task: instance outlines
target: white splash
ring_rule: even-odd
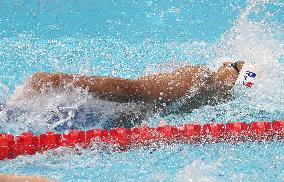
[[[16,89],[14,94],[0,113],[2,123],[5,123],[7,129],[19,133],[25,131],[44,132],[48,130],[54,130],[55,128],[65,124],[70,128],[79,128],[83,129],[86,127],[100,127],[108,121],[115,119],[122,114],[126,113],[132,117],[139,117],[139,115],[141,110],[146,110],[147,106],[135,103],[119,103],[101,100],[86,91],[79,88],[72,88],[72,91],[67,89],[63,90],[59,90],[49,91],[43,94],[35,93],[27,93],[28,88],[25,86],[28,84],[24,84]]]
[[[258,85],[256,85],[251,89],[236,87],[236,94],[240,100],[245,105],[250,105],[252,109],[256,109],[265,110],[269,112],[284,111],[284,69],[284,65],[279,62],[284,53],[284,44],[276,36],[284,29],[275,22],[272,22],[269,18],[274,15],[270,13],[265,9],[266,3],[275,3],[275,5],[282,6],[276,2],[278,1],[249,1],[247,7],[242,12],[232,28],[222,36],[220,41],[214,46],[213,51],[215,52],[216,58],[210,63],[213,69],[215,64],[215,70],[222,62],[227,61],[244,60],[249,62],[253,62],[265,73],[266,77],[261,78]],[[253,21],[250,17],[257,12],[263,12],[266,16],[261,19],[261,21]]]
[[[224,181],[226,180],[221,177],[216,177],[216,173],[220,164],[221,163],[217,162],[207,164],[199,160],[196,160],[191,163],[191,164],[186,166],[181,170],[177,173],[176,180],[178,182],[205,182]]]

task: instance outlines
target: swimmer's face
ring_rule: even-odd
[[[226,87],[226,86],[231,87],[234,85],[238,77],[239,73],[242,68],[242,67],[245,62],[243,61],[239,61],[235,62],[224,62],[222,66],[220,67],[216,73],[216,81],[220,82],[220,83]]]

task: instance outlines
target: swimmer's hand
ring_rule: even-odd
[[[145,100],[143,91],[141,83],[140,81],[121,78],[104,76],[90,76],[80,75],[61,73],[54,73],[40,72],[34,74],[28,78],[23,89],[25,93],[26,92],[33,93],[29,95],[32,95],[38,93],[43,93],[48,91],[62,89],[67,90],[71,90],[75,88],[80,88],[85,90],[101,99],[112,101],[123,102],[138,100]]]
[[[129,79],[107,76],[89,76],[59,73],[51,73],[41,72],[33,74],[27,81],[27,85],[24,90],[29,90],[41,93],[55,89],[65,89],[69,90],[73,88],[81,88],[93,94],[100,99],[118,102],[129,102],[133,101],[138,102],[154,103],[159,102],[171,102],[185,95],[190,88],[194,85],[199,85],[200,80],[193,81],[195,73],[201,74],[207,70],[199,66],[197,67],[187,67],[181,68],[173,72],[140,77],[136,79]]]
[[[28,78],[27,83],[28,87],[29,87],[35,91],[42,92],[52,89],[55,89],[63,87],[65,85],[73,83],[76,83],[76,75],[70,75],[62,73],[51,73],[43,72],[39,72],[32,75],[32,76]]]
[[[59,76],[59,74],[54,74],[42,72],[40,72],[32,75],[21,85],[17,86],[13,94],[8,102],[9,103],[17,103],[22,100],[24,99],[28,99],[35,95],[37,95],[37,93],[40,93],[46,91],[52,87],[57,87],[60,85],[55,85],[60,81]]]

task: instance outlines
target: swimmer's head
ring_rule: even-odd
[[[235,84],[238,79],[239,76],[242,70],[243,66],[246,63],[243,61],[238,61],[236,62],[224,62],[222,66],[220,67],[216,73],[215,77],[215,81],[217,81],[217,83],[221,85],[225,88],[232,88]]]
[[[235,84],[241,86],[243,86],[249,88],[253,87],[256,85],[260,86],[261,85],[268,80],[267,74],[265,72],[264,65],[263,65],[260,63],[257,64],[252,62],[247,62],[245,63],[244,63],[237,79]]]

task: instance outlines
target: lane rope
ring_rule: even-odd
[[[147,127],[125,128],[118,128],[110,130],[96,129],[85,131],[73,130],[60,134],[52,132],[47,132],[37,136],[29,132],[25,132],[20,135],[16,136],[6,133],[0,133],[0,160],[7,159],[12,159],[20,155],[31,155],[60,147],[74,147],[78,145],[81,147],[86,148],[91,147],[95,145],[100,146],[107,146],[116,147],[120,150],[124,150],[133,147],[139,147],[155,145],[160,143],[167,144],[174,143],[197,144],[208,143],[227,142],[231,143],[251,141],[257,142],[266,141],[281,141],[284,137],[284,120],[277,120],[273,121],[258,121],[248,124],[244,122],[232,122],[224,124],[214,123],[199,125],[201,124],[186,124],[173,126],[169,125],[165,125],[154,128]]]

